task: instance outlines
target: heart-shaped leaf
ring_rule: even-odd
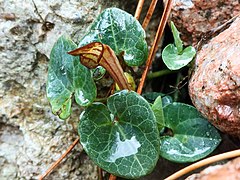
[[[67,52],[77,47],[68,37],[62,36],[58,40],[54,45],[51,52],[48,72],[47,87],[47,96],[50,103],[52,107],[53,114],[58,114],[60,118],[65,119],[70,116],[71,112],[71,99],[74,93],[74,95],[77,103],[82,106],[86,106],[90,104],[96,97],[96,87],[94,82],[91,76],[91,72],[84,66],[80,64],[79,57],[70,56]]]
[[[117,8],[109,8],[104,10],[93,23],[91,27],[89,32],[81,39],[79,46],[80,47],[93,42],[100,42],[107,45],[111,47],[117,56],[123,55],[124,60],[128,66],[138,66],[145,62],[147,58],[148,51],[147,46],[145,39],[145,33],[139,22],[130,14],[124,11]]]
[[[185,66],[190,62],[191,62],[196,53],[196,51],[194,47],[190,46],[184,49],[181,53],[182,54],[178,54],[178,50],[177,47],[172,44],[168,44],[164,49],[162,53],[162,58],[166,66],[171,70],[177,70]]]
[[[99,166],[108,172],[120,177],[129,178],[138,178],[151,172],[155,166],[159,157],[159,134],[156,123],[156,120],[151,108],[146,100],[136,93],[123,90],[109,97],[107,102],[107,106],[101,103],[94,103],[85,110],[80,117],[79,129],[80,141],[90,158]]]
[[[165,135],[160,137],[160,152],[161,156],[171,161],[182,163],[187,162],[192,162],[201,159],[209,154],[217,147],[221,140],[221,138],[217,131],[208,121],[203,118],[197,110],[193,107],[185,104],[179,103],[173,103],[168,105],[163,108],[165,120],[165,127],[169,128],[172,132],[173,136],[169,135]]]

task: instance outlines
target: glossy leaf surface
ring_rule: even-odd
[[[90,106],[81,114],[80,119],[79,127],[80,141],[90,158],[99,166],[108,172],[118,176],[132,179],[133,178],[137,178],[145,175],[151,172],[155,166],[159,157],[159,133],[157,128],[155,116],[146,100],[136,93],[123,90],[109,97],[107,102],[107,106],[101,103],[94,103]]]
[[[128,66],[138,66],[142,64],[142,63],[146,61],[148,52],[147,48],[147,44],[145,40],[145,33],[140,24],[132,15],[128,13],[117,8],[109,8],[104,10],[93,23],[91,27],[89,32],[81,39],[79,46],[80,47],[93,42],[100,42],[107,45],[111,47],[117,56],[123,55],[124,60]]]
[[[161,96],[162,106],[163,107],[164,107],[169,104],[173,102],[173,100],[171,96],[161,93],[157,92],[146,92],[148,93],[145,93],[142,95],[149,103],[153,104],[156,99],[160,96]]]
[[[77,47],[68,37],[63,36],[58,39],[51,51],[50,60],[48,71],[47,88],[47,96],[50,103],[52,107],[53,114],[58,114],[60,118],[65,119],[70,116],[71,112],[71,105],[72,101],[71,99],[74,94],[77,103],[82,106],[86,106],[90,104],[95,99],[96,95],[96,88],[90,72],[87,68],[80,64],[79,57],[70,56],[67,52]]]
[[[94,80],[96,80],[96,81],[101,79],[105,74],[106,73],[106,69],[101,66],[96,67],[95,69],[91,69],[91,70]]]
[[[186,162],[192,162],[200,159],[208,155],[217,147],[221,140],[221,138],[217,131],[207,120],[203,118],[197,110],[193,107],[185,104],[179,103],[172,103],[163,108],[165,120],[165,126],[173,131],[173,137],[166,135],[160,137],[160,152],[161,156],[171,161],[183,163]]]
[[[164,121],[163,107],[162,100],[161,96],[158,96],[155,101],[153,105],[152,104],[152,109],[156,118],[157,123],[159,131],[161,131],[164,126],[165,122],[164,124],[165,119]]]
[[[196,53],[196,51],[194,47],[190,46],[186,48],[179,54],[178,53],[177,47],[172,44],[168,44],[164,49],[162,53],[162,58],[166,66],[171,70],[177,70],[185,66],[190,62],[191,62],[194,57]]]

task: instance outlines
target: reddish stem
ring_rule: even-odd
[[[103,173],[101,168],[99,166],[98,168],[98,180],[103,180]]]
[[[230,158],[234,158],[240,156],[240,150],[236,150],[232,151],[216,155],[202,160],[188,166],[178,171],[172,175],[166,178],[165,179],[165,180],[169,180],[180,179],[180,177],[199,168],[215,162],[217,162],[221,160],[225,160]]]
[[[116,180],[118,178],[112,174],[110,174],[109,180]]]
[[[161,40],[163,32],[167,22],[169,16],[171,11],[172,5],[172,0],[167,0],[167,1],[162,17],[160,22],[158,28],[153,44],[150,50],[150,52],[147,61],[145,69],[142,75],[142,77],[139,84],[137,91],[137,93],[141,94],[142,92],[143,86],[145,82],[148,71],[152,63],[152,61],[156,54],[159,42]]]
[[[147,29],[145,28],[147,27],[149,23],[153,13],[155,9],[156,5],[158,1],[159,0],[152,0],[152,1],[149,8],[145,18],[142,25],[143,29]]]
[[[144,2],[144,0],[139,0],[135,13],[134,17],[138,20],[140,16]]]
[[[39,177],[39,180],[40,180],[44,179],[47,175],[51,173],[54,168],[59,165],[62,160],[67,156],[76,145],[79,141],[79,136],[70,146],[62,156],[48,169],[44,174]]]

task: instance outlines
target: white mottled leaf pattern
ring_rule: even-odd
[[[162,53],[162,58],[166,66],[171,70],[177,70],[185,66],[190,62],[191,62],[196,53],[196,51],[194,47],[190,46],[186,48],[179,54],[178,53],[177,47],[172,44],[168,44],[164,49]]]
[[[94,103],[83,112],[80,117],[79,129],[80,141],[90,158],[99,166],[108,172],[121,177],[133,179],[143,176],[151,172],[154,168],[159,157],[159,134],[155,117],[149,105],[146,100],[136,93],[132,91],[123,90],[109,97],[107,102],[107,106],[101,103]]]
[[[49,66],[48,70],[47,89],[47,96],[52,108],[53,113],[59,115],[60,118],[65,119],[70,116],[71,112],[71,103],[72,103],[71,99],[74,94],[77,103],[82,106],[86,106],[93,102],[96,97],[96,87],[94,82],[91,76],[91,71],[81,64],[78,57],[70,56],[67,52],[77,47],[68,37],[61,36],[55,44],[51,52]]]
[[[93,23],[91,27],[89,32],[80,40],[79,47],[80,47],[93,42],[100,42],[107,45],[111,47],[117,56],[119,55],[123,55],[124,60],[128,66],[138,66],[142,64],[146,61],[148,53],[147,44],[145,38],[145,32],[138,21],[130,14],[124,11],[117,8],[109,8],[104,10]]]
[[[193,162],[200,159],[205,157],[211,153],[219,144],[221,142],[221,138],[218,132],[207,120],[203,118],[197,110],[192,106],[181,103],[173,103],[168,105],[163,108],[164,113],[165,127],[170,128],[173,132],[173,136],[165,135],[160,137],[160,152],[161,156],[171,161],[178,162],[178,163]]]

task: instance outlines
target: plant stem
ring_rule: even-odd
[[[99,166],[98,168],[98,180],[103,180],[103,173],[101,168]]]
[[[134,17],[138,20],[140,16],[144,2],[144,0],[139,0],[135,13]]]
[[[162,37],[163,33],[165,27],[169,16],[171,11],[172,5],[172,0],[167,0],[162,17],[160,21],[156,35],[152,46],[150,50],[150,52],[147,60],[145,69],[142,75],[142,77],[139,84],[137,91],[137,93],[141,94],[142,92],[143,86],[145,82],[148,71],[152,63],[153,58],[154,58],[157,51],[158,45]]]
[[[112,174],[110,174],[109,180],[116,180],[118,178]]]
[[[173,180],[178,179],[182,176],[186,174],[199,168],[207,165],[218,161],[227,159],[232,158],[239,156],[240,156],[240,150],[235,150],[233,151],[229,151],[231,152],[224,153],[210,157],[195,163],[191,165],[186,167],[187,168],[181,169],[181,170],[166,178],[165,180]]]
[[[146,28],[148,25],[154,11],[157,3],[159,1],[157,0],[152,0],[152,1],[149,8],[144,20],[142,24],[143,29],[147,29]]]
[[[59,165],[62,160],[67,156],[76,145],[79,141],[79,136],[70,146],[62,156],[48,169],[44,174],[39,177],[39,180],[43,180],[47,175],[51,173],[54,168]]]
[[[103,97],[105,98],[97,98],[93,101],[96,102],[106,102],[108,97]]]
[[[148,79],[151,79],[163,76],[174,73],[178,72],[177,71],[173,71],[166,69],[158,71],[151,73],[150,72],[147,76]]]
[[[181,72],[178,72],[177,76],[176,85],[175,85],[177,89],[176,90],[173,96],[174,103],[175,102],[178,100],[179,92],[178,86],[181,78],[182,78],[182,76]]]

